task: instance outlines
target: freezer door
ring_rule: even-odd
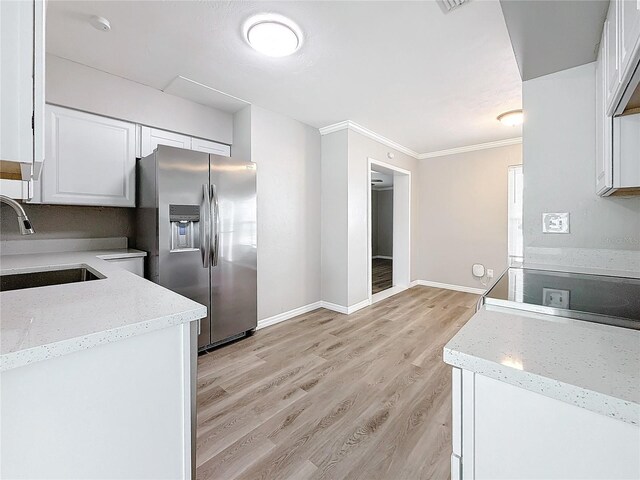
[[[215,343],[246,331],[255,329],[257,322],[257,239],[256,212],[256,164],[244,160],[215,155],[210,155],[211,169],[212,239],[211,266],[211,342]]]
[[[210,263],[208,239],[210,230],[209,179],[209,154],[160,145],[156,152],[158,165],[157,184],[158,203],[159,267],[159,284],[205,306],[210,313]],[[172,229],[171,221],[183,215],[192,218],[199,214],[199,221],[193,224],[189,234],[193,236],[193,243],[176,247],[176,231]],[[202,319],[198,343],[199,348],[210,345],[210,315]]]

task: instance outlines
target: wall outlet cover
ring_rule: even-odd
[[[557,308],[568,309],[570,304],[570,290],[566,290],[550,288],[543,288],[542,305]]]
[[[549,233],[568,234],[570,231],[570,220],[568,211],[561,213],[542,213],[542,221],[543,233]]]

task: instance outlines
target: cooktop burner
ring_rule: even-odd
[[[640,330],[640,279],[548,271],[523,268],[509,268],[484,296],[482,301],[486,304],[502,306],[541,313],[626,327]]]

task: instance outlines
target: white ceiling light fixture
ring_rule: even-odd
[[[514,110],[503,113],[498,116],[497,119],[499,121],[503,124],[509,126],[517,126],[522,125],[523,121],[523,111],[520,109]]]
[[[265,55],[272,57],[282,57],[290,55],[297,51],[301,47],[303,38],[300,28],[293,22],[289,19],[283,16],[275,14],[260,14],[252,17],[246,21],[243,29],[244,37],[252,48]]]

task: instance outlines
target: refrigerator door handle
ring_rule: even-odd
[[[208,268],[211,260],[211,239],[210,235],[211,231],[211,203],[208,184],[203,184],[203,196],[200,207],[200,248],[203,264],[203,268]]]
[[[219,257],[219,240],[220,224],[219,205],[217,193],[215,184],[212,184],[211,187],[212,219],[211,223],[212,235],[212,266],[217,266]],[[213,230],[215,227],[215,231]]]

